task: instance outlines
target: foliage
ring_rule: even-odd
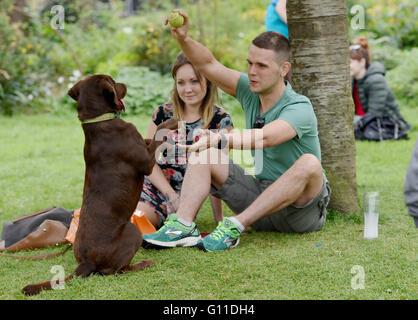
[[[42,105],[43,98],[51,93],[51,85],[49,82],[49,75],[51,72],[51,67],[45,54],[51,47],[48,36],[41,24],[37,21],[30,20],[23,22],[20,29],[17,25],[11,25],[9,15],[13,8],[12,1],[7,0],[0,2],[0,37],[2,40],[0,43],[0,113],[11,114],[16,110],[23,110],[30,113],[35,106]]]
[[[36,10],[28,10],[29,14],[19,23],[11,24],[9,15],[15,7],[12,0],[5,0],[0,3],[1,10],[0,17],[0,36],[2,40],[0,44],[0,113],[11,114],[18,111],[29,112],[50,111],[56,107],[56,102],[53,97],[57,94],[67,90],[66,83],[57,79],[74,78],[73,74],[79,67],[74,61],[71,51],[59,36],[57,32],[61,32],[64,38],[69,37],[69,43],[77,43],[79,39],[85,40],[80,35],[93,34],[74,24],[65,24],[65,30],[54,31],[44,17],[35,16]],[[90,37],[87,42],[79,41],[80,46],[76,46],[76,55],[78,50],[86,54],[80,59],[86,70],[94,72],[99,61],[105,61],[110,54],[108,50],[93,50],[93,43],[96,47],[100,45],[99,38],[96,32],[94,39]],[[86,28],[99,29],[109,17],[102,17],[95,12],[94,19],[90,17],[86,18],[93,23]],[[82,14],[79,22],[85,21]],[[107,42],[107,48],[111,47],[111,43]]]
[[[360,30],[360,33],[368,33],[371,38],[389,37],[395,40],[395,41],[400,48],[410,48],[418,46],[418,8],[415,1],[401,0],[365,0],[360,3],[355,0],[348,0],[348,5],[349,9],[353,6],[359,4],[364,7],[366,16],[365,18],[366,22],[365,30]],[[353,37],[358,31],[350,30]],[[349,12],[349,18],[353,15]]]
[[[145,67],[125,67],[120,69],[115,80],[127,84],[127,94],[124,100],[127,107],[127,114],[141,114],[150,115],[156,108],[158,106],[168,101],[170,92],[173,87],[173,81],[171,77],[167,76],[162,76],[160,73],[152,71]]]
[[[73,48],[75,54],[80,61],[81,67],[77,64],[71,51],[68,47],[61,42],[57,42],[50,54],[51,62],[55,68],[55,76],[68,75],[72,73],[74,69],[81,69],[82,74],[105,73],[112,73],[116,72],[119,66],[127,64],[136,59],[135,55],[131,50],[130,42],[132,41],[132,29],[126,20],[118,19],[114,19],[114,15],[118,15],[118,9],[112,10],[103,10],[98,12],[94,10],[84,12],[79,24],[66,24],[65,30],[62,31],[64,35]],[[82,23],[82,21],[88,21],[91,23]]]
[[[384,64],[387,71],[388,71],[398,66],[402,61],[403,51],[398,49],[395,43],[391,42],[389,38],[386,38],[385,41],[370,39],[368,40],[369,42],[371,53],[371,61],[378,61]]]
[[[134,74],[138,69],[128,72],[126,66],[142,66],[164,74],[168,73],[180,47],[170,34],[170,28],[162,25],[164,18],[174,6],[184,9],[190,17],[190,35],[208,47],[219,61],[228,67],[245,72],[247,66],[246,58],[252,39],[264,30],[264,16],[269,0],[248,0],[232,1],[224,0],[202,1],[182,0],[174,1],[156,0],[142,1],[138,15],[127,17],[122,13],[124,2],[120,0],[112,0],[110,9],[99,1],[87,0],[55,0],[41,1],[46,5],[38,9],[32,2],[26,1],[30,15],[23,23],[12,26],[8,15],[13,8],[14,0],[1,0],[0,8],[0,110],[2,114],[45,112],[60,112],[72,103],[66,95],[68,88],[81,78],[90,74],[101,73],[117,76],[120,72]],[[389,72],[403,63],[404,57],[413,62],[416,51],[404,55],[403,51],[417,45],[417,9],[410,2],[398,0],[364,0],[362,4],[366,12],[366,29],[358,31],[350,30],[351,39],[363,33],[368,36],[372,47],[373,59],[383,62]],[[171,84],[167,87],[154,84],[155,92],[161,87],[161,94],[152,93],[148,103],[140,99],[149,94],[136,87],[130,90],[137,95],[131,113],[141,112],[166,96]],[[411,68],[400,68],[410,83],[405,87],[401,86],[401,71],[395,72],[391,79],[395,84],[397,96],[403,97],[407,89],[411,102],[416,96],[413,84],[415,65]],[[50,7],[58,2],[65,6],[65,29],[52,30],[49,23],[51,18]],[[353,0],[348,0],[348,8],[358,3]],[[402,93],[397,93],[399,87]]]
[[[208,2],[199,1],[191,4],[186,1],[182,1],[181,6],[188,15],[191,23],[189,33],[192,37],[208,47],[221,62],[228,67],[244,71],[246,67],[246,56],[252,39],[264,30],[264,18],[267,1],[254,1],[246,0],[237,2],[215,0]],[[164,73],[169,71],[174,60],[180,49],[177,43],[171,36],[170,28],[162,25],[164,18],[168,12],[159,12],[148,15],[143,28],[138,31],[135,42],[135,50],[139,57],[138,63]]]
[[[418,107],[417,103],[418,93],[418,48],[414,48],[414,49],[407,51],[402,52],[399,56],[400,63],[393,69],[388,72],[387,77],[389,83],[397,98],[398,99],[406,102],[407,103],[411,102],[412,105],[416,108]]]
[[[138,29],[135,38],[134,49],[137,56],[137,61],[139,65],[146,66],[162,73],[169,73],[171,66],[180,50],[178,45],[172,38],[170,28],[162,26],[163,16],[162,14],[155,14],[153,18],[143,22],[142,27]]]

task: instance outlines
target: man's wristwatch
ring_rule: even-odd
[[[223,133],[218,134],[220,135],[220,140],[219,140],[217,148],[220,149],[224,149],[228,143],[228,139],[226,137]]]

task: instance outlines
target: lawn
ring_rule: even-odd
[[[68,275],[77,265],[71,250],[62,256],[47,260],[29,261],[0,257],[0,299],[240,299],[418,299],[417,252],[418,234],[404,204],[403,191],[406,170],[418,132],[418,113],[412,109],[406,109],[401,112],[416,127],[408,141],[375,143],[357,142],[357,181],[361,201],[363,192],[376,190],[381,192],[382,206],[379,224],[379,239],[363,240],[363,217],[359,215],[344,215],[337,212],[330,212],[325,226],[321,231],[308,234],[289,234],[254,232],[242,235],[240,245],[229,251],[217,253],[205,253],[196,249],[177,248],[163,251],[139,249],[132,262],[151,258],[157,265],[146,270],[117,276],[91,276],[86,279],[75,279],[65,285],[65,289],[45,292],[30,298],[24,297],[20,291],[26,284],[52,279],[51,267],[60,264]],[[43,115],[0,117],[0,224],[21,215],[54,205],[72,209],[80,207],[84,175],[83,148],[84,138],[76,114],[68,115]],[[215,227],[209,202],[205,202],[196,220],[201,232],[211,232]],[[148,122],[147,116],[127,117],[144,135]],[[359,275],[358,270],[364,270],[364,290],[353,287]],[[51,248],[29,252],[41,253],[54,252],[60,248]],[[243,126],[243,120],[239,117],[235,122],[238,127]],[[226,215],[231,215],[230,211],[224,206]]]

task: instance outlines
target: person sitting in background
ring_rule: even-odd
[[[272,0],[267,9],[265,20],[266,31],[274,31],[278,32],[283,35],[289,40],[287,21],[286,4],[286,0]]]
[[[404,187],[404,191],[405,203],[408,208],[409,215],[414,219],[415,227],[418,228],[418,138],[417,140],[410,161],[407,171],[406,179]]]
[[[408,131],[412,128],[404,119],[400,113],[399,108],[393,93],[388,84],[385,78],[386,69],[380,62],[370,62],[370,48],[366,37],[361,37],[353,43],[355,44],[350,46],[350,74],[352,77],[352,94],[355,106],[355,113],[354,122],[355,126],[362,117],[367,114],[373,114],[381,116],[390,116],[400,122],[400,129]]]

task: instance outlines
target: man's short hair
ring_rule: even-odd
[[[288,39],[280,33],[273,31],[266,31],[257,36],[251,43],[259,48],[273,50],[278,56],[280,64],[286,61],[290,62],[291,52],[290,44]]]

